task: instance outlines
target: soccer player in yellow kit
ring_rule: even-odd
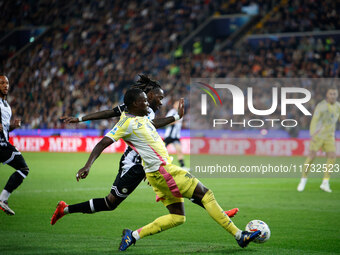
[[[169,214],[160,217],[149,224],[142,227],[134,231],[128,229],[124,229],[121,243],[119,249],[123,251],[140,239],[180,225],[185,222],[184,203],[184,198],[194,198],[200,200],[211,217],[228,232],[234,236],[239,245],[243,248],[260,235],[261,231],[249,232],[239,230],[224,212],[215,199],[212,191],[206,187],[188,172],[177,166],[172,163],[165,146],[161,138],[152,123],[147,116],[148,112],[148,104],[146,94],[138,88],[128,89],[124,97],[124,103],[127,107],[128,112],[122,113],[120,120],[113,128],[95,147],[91,153],[88,160],[83,168],[78,171],[77,176],[77,180],[86,178],[88,176],[91,166],[104,149],[121,138],[141,156],[146,176],[160,200],[167,207]],[[179,103],[183,106],[183,98]]]
[[[316,168],[312,163],[315,158],[317,153],[320,148],[326,153],[327,163],[326,161],[327,169],[323,169],[324,171],[324,175],[322,183],[320,186],[320,189],[326,192],[332,192],[329,185],[330,173],[331,169],[333,169],[336,160],[336,156],[335,135],[336,125],[339,119],[340,115],[340,103],[336,101],[338,96],[338,92],[337,88],[330,87],[327,91],[326,95],[326,99],[317,104],[312,119],[310,126],[310,130],[311,140],[310,145],[309,154],[304,164],[304,166],[301,179],[297,189],[300,193],[304,190],[307,180],[307,175],[311,168]]]

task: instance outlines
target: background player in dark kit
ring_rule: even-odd
[[[8,201],[9,197],[14,190],[18,188],[23,181],[27,176],[29,172],[29,169],[22,155],[13,145],[9,143],[9,132],[21,126],[21,120],[16,118],[11,125],[10,121],[12,114],[11,108],[7,101],[7,96],[9,89],[9,83],[8,78],[4,75],[0,75],[0,140],[0,163],[7,164],[12,167],[16,170],[10,177],[7,182],[3,190],[0,195],[0,209],[9,215],[13,215],[16,213],[8,206]]]

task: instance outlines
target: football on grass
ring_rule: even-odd
[[[270,230],[268,226],[264,221],[260,220],[251,220],[246,226],[246,231],[253,232],[254,232],[260,229],[261,233],[254,241],[256,243],[263,243],[269,240],[271,234]]]

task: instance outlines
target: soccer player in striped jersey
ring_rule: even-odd
[[[10,122],[12,114],[11,108],[7,101],[7,97],[9,88],[9,82],[7,77],[3,75],[0,75],[0,163],[7,164],[12,167],[16,170],[9,178],[5,186],[0,195],[0,209],[4,211],[7,215],[15,215],[15,212],[10,208],[8,204],[8,200],[12,192],[20,186],[20,185],[27,176],[29,172],[29,169],[22,155],[13,145],[9,143],[9,132],[21,126],[21,119],[15,119],[13,123]]]
[[[170,144],[173,144],[176,150],[177,156],[178,161],[179,161],[181,167],[184,168],[185,166],[184,161],[184,157],[182,151],[180,139],[181,137],[182,119],[179,120],[171,124],[166,128],[164,136],[165,138],[164,140],[166,147]],[[175,101],[173,105],[173,108],[166,114],[167,118],[169,116],[175,116],[178,114],[177,110],[179,103],[179,101]]]
[[[124,103],[127,107],[127,112],[122,113],[120,120],[113,128],[95,147],[91,153],[84,167],[79,170],[77,174],[77,180],[86,178],[90,171],[91,166],[105,148],[121,138],[141,156],[146,177],[153,188],[156,194],[169,211],[169,214],[160,217],[151,223],[134,231],[125,228],[119,250],[124,251],[131,245],[141,238],[158,233],[182,224],[185,222],[184,204],[184,198],[193,198],[200,201],[211,217],[227,231],[234,236],[240,247],[245,247],[259,235],[262,231],[249,232],[238,229],[218,204],[211,190],[207,188],[196,178],[189,173],[178,166],[172,164],[172,160],[169,156],[163,141],[157,132],[153,124],[147,116],[148,112],[148,102],[146,94],[140,89],[134,88],[127,91],[124,97]],[[179,109],[183,109],[184,114],[183,100],[181,100]]]
[[[316,167],[312,164],[320,147],[326,154],[327,161],[326,164],[326,168],[322,170],[324,170],[324,175],[323,180],[320,186],[320,189],[326,192],[333,192],[330,188],[329,182],[330,176],[330,171],[334,171],[335,164],[336,160],[336,156],[335,135],[336,125],[340,117],[340,104],[337,100],[338,95],[338,91],[336,87],[331,87],[327,89],[326,95],[326,99],[317,104],[312,119],[310,126],[310,131],[311,139],[309,151],[309,154],[304,164],[304,166],[301,179],[297,189],[300,193],[304,190],[307,182],[307,175],[311,168],[312,167]]]
[[[103,198],[95,198],[78,204],[68,205],[63,201],[59,202],[55,211],[51,219],[51,224],[53,225],[66,214],[79,213],[94,213],[102,211],[111,211],[117,208],[135,189],[145,177],[145,173],[141,161],[140,155],[128,145],[120,160],[118,173],[112,186],[109,194]],[[140,78],[134,86],[142,89],[146,94],[149,102],[148,113],[148,118],[152,121],[154,126],[158,128],[165,126],[176,120],[179,116],[171,116],[163,118],[155,118],[155,113],[162,105],[162,101],[164,94],[159,83],[144,75],[140,75]],[[126,108],[125,103],[110,110],[89,114],[80,119],[73,117],[62,117],[66,123],[78,123],[79,121],[83,121],[121,116]],[[235,208],[225,212],[232,217],[238,212],[238,208]],[[201,206],[203,206],[200,201],[194,200],[191,201]]]

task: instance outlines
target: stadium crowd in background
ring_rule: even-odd
[[[286,4],[280,5],[277,11],[267,15],[270,16],[265,23],[258,26],[255,32],[259,34],[268,33],[300,32],[333,30],[339,30],[340,26],[339,13],[337,13],[340,7],[340,1],[336,0],[313,1],[307,0],[287,0],[282,2]]]
[[[134,1],[72,1],[62,8],[58,0],[47,4],[43,0],[35,9],[30,1],[23,1],[18,10],[22,19],[6,16],[4,28],[11,29],[18,25],[53,24],[50,30],[28,50],[9,61],[2,61],[1,67],[18,89],[10,91],[9,98],[14,114],[22,117],[24,128],[75,128],[66,125],[58,119],[63,115],[74,115],[79,112],[88,113],[110,108],[122,101],[122,96],[126,90],[137,78],[137,74],[143,72],[160,81],[167,95],[163,103],[167,107],[159,114],[164,115],[172,106],[174,99],[184,96],[188,97],[190,85],[189,77],[309,77],[313,78],[328,77],[339,77],[340,49],[336,39],[332,37],[317,38],[312,36],[292,37],[287,40],[281,40],[277,38],[263,39],[256,45],[246,41],[238,49],[222,50],[212,53],[181,51],[179,45],[185,36],[212,14],[226,14],[242,12],[242,4],[247,5],[252,1],[229,1],[181,1],[144,1],[138,4]],[[337,29],[339,24],[334,21],[334,5],[338,7],[338,1],[327,6],[308,1],[288,1],[287,5],[271,16],[256,33],[302,31],[311,24],[319,30]],[[109,128],[114,122],[98,121],[78,124],[76,128]],[[322,86],[312,85],[313,100],[308,107],[312,108],[324,94]],[[308,15],[303,11],[308,9],[312,3],[321,7]],[[274,0],[271,4],[261,1],[257,4],[260,9],[272,7]],[[309,119],[301,118],[301,128],[308,129]],[[54,7],[50,14],[42,17],[41,13],[50,6]],[[271,90],[267,88],[261,92],[270,98]],[[294,23],[302,16],[304,21],[294,28]],[[325,17],[330,20],[328,27],[322,26]],[[3,3],[10,8],[15,7],[14,3]],[[183,127],[188,127],[188,119],[184,119]]]

